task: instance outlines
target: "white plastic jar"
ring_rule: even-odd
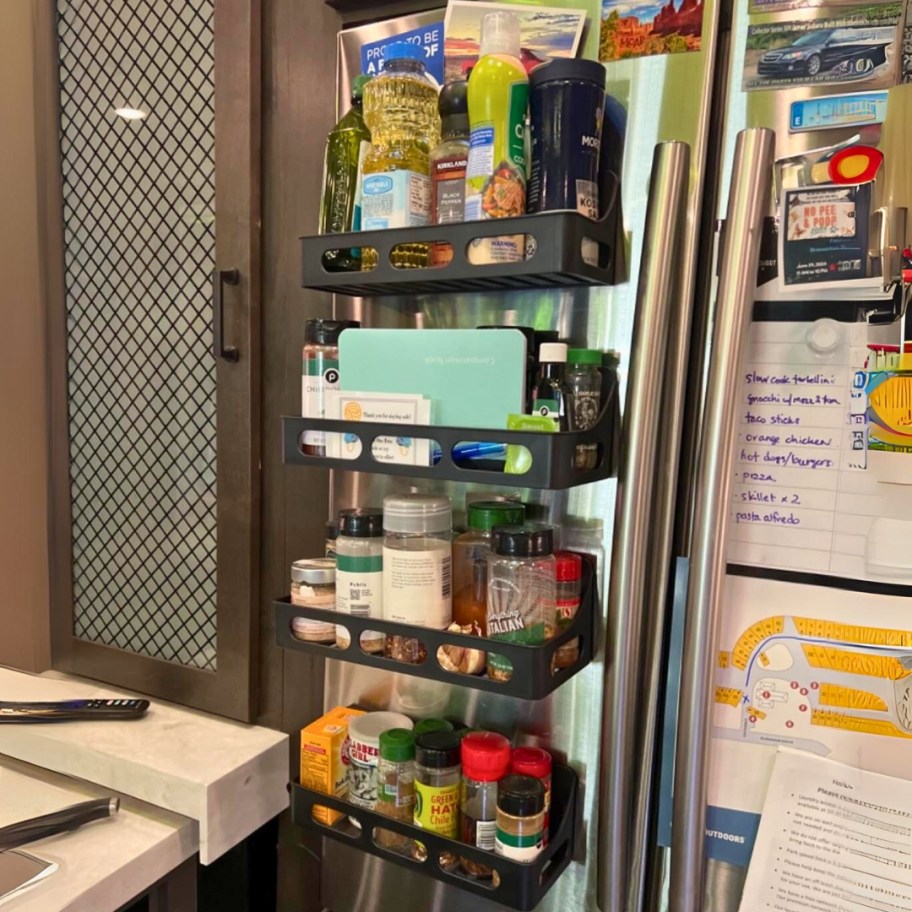
[[[449,626],[452,616],[452,560],[451,551],[452,529],[452,506],[449,498],[441,495],[405,494],[385,497],[383,507],[383,619],[412,625],[443,629]],[[418,663],[425,659],[425,649],[418,639],[391,635],[386,638],[386,655],[399,661]]]
[[[360,617],[382,617],[383,559],[383,538],[382,515],[380,509],[356,508],[341,510],[339,514],[339,535],[336,541],[336,611]],[[360,645],[366,652],[375,653],[383,652],[384,636],[381,632],[367,631],[362,635]],[[336,646],[347,649],[350,644],[350,631],[339,624],[335,630]]]
[[[348,769],[348,800],[353,804],[370,810],[374,809],[378,795],[379,738],[382,733],[395,728],[413,730],[413,723],[408,717],[398,713],[384,711],[368,713],[350,720],[348,730],[348,748],[350,761]]]

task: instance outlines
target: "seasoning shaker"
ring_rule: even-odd
[[[601,404],[602,377],[601,373],[602,355],[601,351],[590,349],[568,349],[565,383],[570,396],[570,422],[572,430],[587,430],[595,426],[598,420]],[[574,467],[581,470],[594,469],[598,464],[598,443],[578,444],[575,448]]]
[[[498,781],[507,774],[511,757],[510,741],[502,735],[491,732],[473,732],[462,739],[461,752],[463,776],[461,790],[460,821],[460,841],[487,851],[494,851],[496,830]],[[469,875],[480,878],[492,876],[493,871],[489,866],[477,863],[467,858],[460,858],[462,867]]]
[[[382,617],[383,564],[382,511],[372,508],[343,509],[339,513],[339,535],[336,541],[336,611],[360,617]],[[361,638],[361,647],[369,654],[383,652],[384,636],[381,632],[365,631]],[[350,644],[350,633],[343,625],[336,625],[336,646],[347,649]]]
[[[559,551],[555,553],[556,569],[555,636],[570,625],[578,613],[581,605],[582,569],[582,558],[577,554],[567,551]],[[554,654],[552,665],[557,669],[571,667],[576,663],[579,657],[579,638],[575,638],[557,648]]]
[[[543,834],[543,846],[547,846],[549,841],[550,825],[550,814],[553,760],[551,754],[544,749],[532,747],[522,747],[514,749],[511,756],[510,772],[514,774],[529,776],[540,780],[544,786],[545,796]]]
[[[553,555],[554,527],[541,524],[495,527],[492,533],[492,553],[488,556],[487,631],[489,639],[521,643],[527,645],[540,645],[546,641],[546,623],[550,625],[555,606],[555,559]],[[488,653],[488,676],[494,680],[507,681],[513,676],[512,664],[503,655]]]
[[[291,604],[307,607],[333,610],[335,606],[335,580],[336,576],[335,561],[329,557],[295,561],[291,566]],[[335,624],[296,617],[292,621],[292,633],[298,639],[314,643],[331,644],[336,641]]]
[[[452,611],[451,572],[452,506],[449,497],[439,495],[407,494],[386,496],[383,506],[383,616],[386,620],[444,630],[450,623]],[[416,664],[426,659],[426,649],[418,639],[393,635],[386,637],[385,655],[398,661]]]
[[[412,730],[412,721],[402,714],[390,712],[372,712],[350,719],[348,729],[348,744],[349,754],[348,781],[349,785],[348,800],[353,804],[373,811],[378,797],[378,771],[381,734],[393,728]]]
[[[414,783],[415,769],[415,732],[402,728],[394,728],[382,733],[379,738],[378,793],[375,809],[377,813],[405,823],[413,823],[415,795]],[[407,849],[413,841],[407,837],[379,827],[376,837],[378,844],[389,848]]]
[[[495,854],[523,863],[532,863],[543,850],[545,791],[542,782],[538,779],[522,775],[508,775],[501,780],[498,786],[495,844]]]
[[[454,732],[436,731],[423,734],[416,738],[415,792],[414,825],[453,839],[458,838],[461,777],[461,736]]]
[[[333,320],[311,319],[305,323],[305,344],[303,349],[302,412],[303,417],[326,418],[326,392],[339,389],[339,356],[338,341],[342,331],[349,328],[360,328],[360,322],[351,320]],[[303,436],[302,447],[307,455],[326,456],[326,434],[322,431],[306,431]]]

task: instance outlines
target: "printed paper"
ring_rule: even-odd
[[[743,87],[746,91],[786,86],[855,84],[867,89],[886,88],[895,83],[897,31],[902,4],[893,3],[886,5],[872,5],[847,9],[832,19],[777,22],[749,25],[746,42]]]
[[[693,51],[699,51],[701,47],[703,12],[703,0],[669,0],[665,3],[651,2],[644,0],[602,0],[599,52],[599,59],[605,62],[628,58]]]

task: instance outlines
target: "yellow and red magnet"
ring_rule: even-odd
[[[840,150],[827,161],[829,178],[832,183],[838,184],[855,185],[869,182],[873,180],[883,161],[884,156],[879,150],[871,146],[859,145],[853,145]]]

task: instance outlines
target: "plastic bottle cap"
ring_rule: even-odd
[[[568,347],[565,343],[553,342],[545,342],[540,346],[539,353],[539,362],[544,363],[562,363],[567,361],[568,351]]]
[[[536,815],[544,810],[545,802],[545,789],[540,779],[525,775],[509,775],[499,781],[498,788],[497,804],[498,808],[507,814],[517,817],[527,817]]]
[[[334,320],[312,319],[305,322],[305,343],[324,345],[335,345],[338,341],[342,331],[349,328],[360,328],[360,322],[352,320]]]
[[[520,525],[494,527],[492,531],[492,551],[498,555],[522,558],[547,556],[553,553],[553,527],[544,525]]]
[[[528,747],[519,747],[512,752],[511,763],[511,772],[523,776],[529,776],[540,779],[551,775],[553,763],[551,755],[546,751],[540,748]]]
[[[379,755],[381,759],[397,762],[407,762],[413,760],[415,756],[415,735],[412,731],[402,728],[393,728],[382,733],[379,738]]]
[[[510,742],[505,736],[496,733],[483,731],[469,734],[462,739],[461,754],[464,778],[487,782],[500,780],[506,775],[509,769],[511,754]]]
[[[459,766],[461,755],[461,736],[453,732],[437,731],[419,735],[416,739],[416,762],[422,766],[439,769]]]
[[[387,46],[383,61],[388,62],[403,59],[415,60],[423,63],[425,59],[425,54],[422,48],[417,45],[408,42],[400,41]]]
[[[448,532],[452,530],[452,508],[450,499],[443,495],[405,494],[384,497],[383,508],[383,526],[386,531],[412,533],[425,533]]]
[[[489,531],[496,526],[507,525],[521,525],[525,519],[525,506],[520,503],[512,503],[504,501],[478,501],[468,504],[468,528]]]
[[[338,522],[334,520],[329,520],[325,526],[325,536],[327,540],[337,540],[339,533],[339,526]]]
[[[606,70],[602,64],[592,60],[569,58],[553,58],[533,68],[529,78],[531,88],[555,81],[582,82],[593,84],[604,89],[606,78]]]
[[[502,11],[487,13],[482,19],[479,58],[489,54],[507,54],[518,58],[521,50],[521,27],[519,18],[513,13]]]
[[[445,84],[438,97],[438,110],[441,117],[462,116],[468,117],[467,84],[466,80],[455,80]]]
[[[334,583],[336,576],[336,563],[334,558],[320,558],[299,560],[292,563],[291,568],[291,581],[300,582],[319,585]]]
[[[353,98],[360,98],[363,96],[364,86],[371,80],[371,76],[365,74],[361,74],[353,78],[351,92]]]
[[[416,736],[437,731],[452,732],[454,728],[453,724],[447,720],[442,718],[428,718],[417,722],[414,728]]]
[[[567,361],[569,364],[584,365],[595,365],[600,367],[602,364],[602,352],[598,350],[571,348],[567,354]]]
[[[374,508],[355,508],[340,510],[339,515],[339,534],[344,536],[361,538],[382,537],[383,533],[383,515],[381,510]]]
[[[559,581],[575,581],[581,579],[582,573],[582,560],[579,554],[567,551],[559,551],[555,553],[556,563],[556,579]]]

